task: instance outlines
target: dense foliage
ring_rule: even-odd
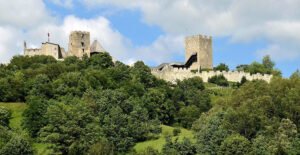
[[[28,106],[24,113],[23,127],[27,130],[30,136],[41,142],[50,144],[55,153],[64,154],[82,154],[86,152],[102,151],[106,148],[98,149],[96,147],[108,146],[112,152],[124,153],[131,151],[133,147],[136,143],[150,139],[156,138],[161,131],[160,124],[165,124],[170,125],[174,124],[185,127],[191,127],[193,122],[198,119],[201,113],[208,111],[211,107],[209,95],[205,89],[202,80],[198,78],[189,79],[172,84],[157,79],[151,74],[151,70],[142,62],[136,62],[132,68],[120,62],[113,63],[111,56],[107,53],[101,53],[88,58],[79,59],[75,57],[69,57],[62,61],[57,61],[51,57],[45,56],[36,56],[32,57],[22,56],[17,56],[12,59],[9,65],[0,67],[1,73],[5,73],[0,79],[4,84],[0,86],[0,101],[7,102],[25,101]],[[7,124],[8,115],[1,109],[1,115],[3,125]]]
[[[12,102],[21,101],[27,103],[27,108],[23,114],[22,128],[26,131],[20,131],[10,128],[9,122],[12,112],[5,108],[0,107],[0,154],[35,154],[31,143],[36,142],[49,144],[55,154],[141,154],[145,155],[170,154],[182,155],[207,154],[300,154],[300,71],[295,72],[290,78],[283,79],[279,76],[275,76],[270,83],[263,81],[248,81],[244,77],[237,87],[217,87],[206,88],[201,78],[196,77],[172,83],[168,83],[153,76],[150,69],[142,62],[137,62],[131,67],[119,62],[114,62],[108,53],[101,53],[90,58],[86,57],[79,59],[75,57],[69,57],[62,61],[57,61],[51,57],[45,56],[37,56],[31,57],[15,56],[8,65],[0,65],[0,102]],[[148,148],[142,152],[134,152],[133,147],[136,143],[155,139],[161,135],[161,124],[177,127],[172,132],[175,137],[181,132],[180,127],[194,130],[195,139],[177,139],[166,136],[166,142],[160,152],[152,148]],[[249,72],[254,73],[275,73],[274,64],[269,57],[265,57],[262,64],[251,64]],[[209,82],[224,86],[228,86],[228,81],[222,76],[209,78]],[[227,70],[226,64],[220,64],[217,70]],[[233,93],[221,93],[229,90]]]
[[[243,71],[248,72],[252,74],[260,73],[263,74],[273,74],[275,76],[281,76],[281,72],[277,69],[274,68],[275,64],[271,59],[269,55],[268,55],[263,58],[262,63],[256,62],[256,61],[252,63],[249,65],[240,65],[235,68],[239,71]]]
[[[296,73],[289,79],[273,78],[270,84],[263,81],[257,81],[247,82],[234,92],[230,99],[219,100],[209,112],[202,114],[200,118],[193,124],[193,128],[196,134],[197,144],[196,142],[197,151],[203,154],[299,154],[300,150],[299,146],[300,142],[299,135],[300,121],[300,77],[298,73]]]
[[[224,63],[220,63],[219,65],[213,68],[215,71],[229,71],[229,67]]]
[[[222,75],[214,75],[216,76],[212,76],[212,77],[208,79],[208,82],[216,84],[220,86],[228,86],[229,84],[229,83],[226,78]]]

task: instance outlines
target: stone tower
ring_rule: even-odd
[[[69,53],[74,56],[76,56],[80,58],[82,58],[84,54],[87,54],[88,58],[90,55],[90,34],[89,32],[81,31],[72,31],[69,37]]]
[[[185,57],[186,63],[191,57],[192,56],[196,56],[197,60],[198,61],[193,62],[189,69],[192,70],[207,69],[211,69],[213,68],[212,57],[212,37],[210,36],[194,35],[196,36],[190,36],[185,38],[185,53],[186,51]]]

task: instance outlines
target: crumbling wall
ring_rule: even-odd
[[[250,75],[250,73],[235,71],[222,72],[218,71],[206,71],[198,72],[194,73],[187,69],[183,69],[173,68],[169,66],[168,66],[163,69],[164,70],[152,69],[152,74],[158,78],[163,79],[170,82],[174,82],[177,80],[181,80],[194,77],[201,77],[204,82],[208,82],[208,79],[216,75],[223,75],[228,81],[233,82],[240,82],[243,77],[250,81],[255,80],[263,80],[267,82],[271,82],[272,75],[266,74],[263,75],[258,73]]]
[[[69,37],[69,51],[71,55],[81,58],[86,54],[88,56],[90,56],[90,32],[82,31],[72,31]]]

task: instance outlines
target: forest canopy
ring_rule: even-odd
[[[155,78],[151,73],[151,69],[140,60],[130,67],[120,62],[113,62],[111,56],[107,53],[101,53],[88,58],[67,57],[64,61],[58,61],[49,56],[15,56],[8,65],[0,65],[0,102],[25,102],[27,107],[23,114],[22,127],[24,131],[20,132],[10,128],[11,111],[0,106],[0,154],[35,154],[31,142],[47,143],[56,154],[116,154],[178,154],[182,155],[203,154],[300,154],[300,76],[299,71],[294,73],[289,79],[276,76],[268,83],[264,81],[244,81],[237,87],[231,88],[225,79],[218,77],[211,79],[212,83],[218,81],[226,81],[226,87],[210,87],[197,77],[171,83]],[[191,129],[195,135],[194,139],[175,140],[167,136],[162,151],[149,148],[142,153],[136,152],[133,148],[137,143],[155,139],[162,133],[161,124],[177,127]],[[265,58],[262,63],[265,72],[273,73],[274,64],[269,58]],[[224,63],[215,69],[229,70]],[[176,129],[173,134],[179,134],[180,130]]]

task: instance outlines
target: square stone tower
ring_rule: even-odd
[[[76,56],[80,58],[82,58],[84,54],[87,54],[88,58],[90,55],[90,32],[80,31],[72,31],[69,37],[69,51],[70,55]]]
[[[186,51],[185,57],[186,63],[191,57],[191,56],[195,55],[197,56],[197,60],[192,63],[189,69],[192,70],[207,69],[211,69],[213,68],[212,51],[212,37],[210,36],[194,35],[196,36],[190,36],[185,38],[185,53]]]

